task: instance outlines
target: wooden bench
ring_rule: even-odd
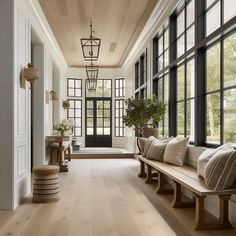
[[[210,190],[206,187],[204,180],[197,175],[196,169],[190,166],[186,165],[182,167],[169,164],[148,159],[145,158],[140,155],[134,155],[140,162],[140,170],[139,177],[146,178],[146,183],[149,183],[153,181],[156,176],[158,185],[156,190],[157,194],[168,194],[173,193],[172,207],[177,208],[195,207],[194,230],[213,229],[228,229],[232,227],[229,221],[228,213],[228,202],[230,199],[232,194],[236,194],[236,188],[218,191]],[[207,223],[205,215],[204,200],[206,197],[212,195],[219,196],[220,203],[219,212],[220,210],[219,218],[216,222],[212,223]],[[193,197],[192,201],[188,202],[182,200],[181,187],[182,185],[193,193]],[[167,189],[165,184],[166,180],[165,176],[169,178],[173,181],[173,189]],[[154,169],[156,172],[152,173]]]

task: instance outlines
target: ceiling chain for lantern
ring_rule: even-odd
[[[97,61],[99,56],[100,49],[101,43],[101,39],[94,37],[93,34],[94,33],[93,28],[92,19],[90,19],[90,37],[88,38],[81,38],[81,43],[83,54],[84,59],[87,61]]]

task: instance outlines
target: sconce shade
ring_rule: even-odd
[[[70,108],[70,104],[69,100],[64,100],[63,103],[63,108],[65,109],[69,109]]]
[[[28,64],[28,68],[24,68],[22,72],[22,75],[24,79],[30,82],[32,82],[39,78],[39,70],[37,68],[33,67],[33,65],[32,64]]]
[[[51,90],[50,93],[50,100],[54,101],[58,100],[58,97],[55,91]]]

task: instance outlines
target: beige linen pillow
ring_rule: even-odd
[[[232,145],[232,143],[227,143],[215,149],[208,149],[203,152],[199,157],[197,161],[197,172],[198,176],[205,177],[204,175],[204,171],[207,164],[211,157],[212,157],[217,153],[220,151],[233,151],[234,149]]]
[[[211,157],[205,168],[204,174],[205,176],[205,181],[208,188],[212,190],[221,190],[231,188],[236,178],[236,151],[218,151],[216,154]]]
[[[150,147],[153,141],[155,140],[155,142],[160,142],[153,136],[152,136],[148,137],[148,138],[145,145],[142,155],[144,157],[146,157]]]
[[[149,138],[138,137],[138,141],[140,149],[141,154],[143,154],[144,148],[148,139]]]
[[[172,139],[167,145],[165,150],[163,160],[164,158],[164,162],[170,163],[175,165],[182,166],[184,165],[184,160],[186,156],[187,151],[189,142],[189,137],[188,137],[178,141],[177,138]]]
[[[163,158],[166,146],[167,146],[167,143],[157,142],[153,141],[150,147],[147,155],[147,159],[151,159],[154,160],[161,162],[163,162]]]

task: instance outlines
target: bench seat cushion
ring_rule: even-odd
[[[205,181],[209,189],[218,190],[222,190],[230,188],[233,184],[236,178],[236,151],[219,151],[214,155],[213,155],[207,164],[205,168]]]

